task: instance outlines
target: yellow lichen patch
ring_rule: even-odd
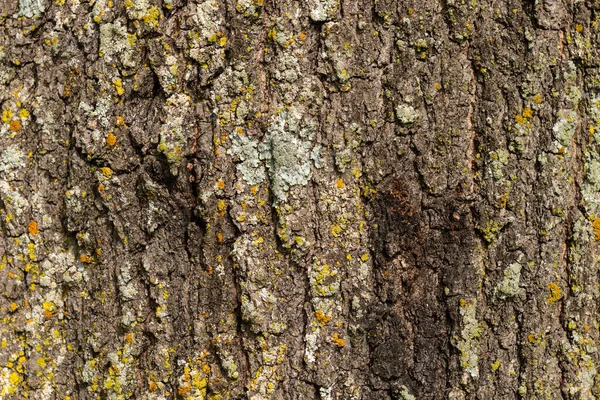
[[[112,175],[112,170],[108,167],[104,167],[100,168],[100,170],[105,177],[110,178]]]
[[[595,237],[595,241],[600,241],[600,218],[594,218],[592,224],[594,231]]]
[[[369,254],[366,253],[362,255],[361,258],[362,261],[365,262],[369,259]]]
[[[9,382],[13,385],[15,385],[19,383],[21,379],[20,375],[16,372],[14,372],[14,371],[10,373],[9,378]]]
[[[53,302],[49,301],[45,301],[42,303],[42,307],[45,312],[47,312],[52,313],[56,308],[55,304]]]
[[[218,180],[216,183],[216,187],[219,189],[223,190],[225,188],[225,184],[223,180]]]
[[[116,121],[116,126],[120,127],[121,126],[124,124],[124,117],[116,115],[118,116],[115,117]]]
[[[148,25],[154,27],[158,27],[158,22],[160,14],[159,9],[155,6],[153,6],[148,9],[146,13],[142,18],[143,21]]]
[[[576,24],[575,28],[577,32],[582,32],[583,30],[583,26],[580,24]]]
[[[535,95],[532,99],[535,103],[540,104],[542,101],[542,97],[539,93]]]
[[[315,317],[317,320],[322,326],[329,322],[331,318],[320,310],[317,310],[315,313]]]
[[[37,364],[40,368],[44,368],[46,366],[46,362],[44,358],[42,357],[40,357],[39,359],[38,357]]]
[[[335,224],[331,226],[331,233],[334,237],[338,237],[342,231],[342,227],[339,226],[341,225]]]
[[[107,134],[106,141],[106,142],[108,146],[113,146],[116,144],[117,140],[116,136],[111,132]]]
[[[13,312],[17,310],[19,306],[17,306],[19,305],[18,304],[14,303],[14,302],[10,304],[9,308],[11,312]]]
[[[117,79],[113,80],[113,86],[119,96],[122,96],[124,93],[123,84],[121,79]]]
[[[338,333],[334,333],[332,341],[339,347],[344,347],[345,345],[345,340],[339,337]]]
[[[524,112],[522,114],[524,118],[531,118],[532,116],[532,110],[530,108],[526,107],[523,111]]]
[[[24,119],[28,118],[30,114],[25,108],[21,108],[19,112],[19,116],[23,119]]]
[[[17,120],[16,119],[12,121],[9,126],[9,129],[14,132],[17,132],[21,130],[21,123]]]
[[[549,283],[548,286],[547,286],[551,293],[548,295],[547,300],[549,304],[555,303],[557,301],[562,297],[562,291],[560,287],[557,284],[553,283]]]
[[[227,42],[227,38],[226,37],[222,37],[219,39],[219,43],[221,47],[225,46]]]
[[[494,372],[498,370],[500,368],[501,362],[499,360],[495,361],[492,365],[491,363],[491,368]]]
[[[341,189],[345,187],[345,185],[342,179],[338,179],[336,183],[336,186]]]
[[[36,221],[30,221],[27,228],[30,235],[37,235],[39,232],[38,226]]]

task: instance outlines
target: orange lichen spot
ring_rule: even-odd
[[[584,27],[580,24],[576,24],[575,28],[577,32],[582,32],[583,28]]]
[[[592,225],[594,230],[595,236],[595,241],[600,241],[600,218],[595,217],[592,223]]]
[[[331,318],[320,310],[318,310],[315,312],[315,316],[317,320],[322,326],[329,322]]]
[[[12,121],[9,126],[9,129],[14,132],[17,132],[21,130],[21,125],[20,121],[15,119],[15,120]]]
[[[345,187],[345,185],[342,179],[338,179],[336,183],[336,186],[341,189]]]
[[[217,236],[217,238],[218,242],[222,242],[223,241],[223,237],[222,233],[218,232],[216,236]]]
[[[339,337],[338,333],[334,333],[332,341],[339,347],[344,347],[345,345],[345,340]]]
[[[125,339],[126,343],[131,344],[133,341],[133,335],[131,333],[127,333]]]
[[[118,116],[115,117],[116,121],[116,126],[120,127],[121,126],[124,124],[124,117],[116,115]]]
[[[299,34],[299,37],[303,42],[306,38],[306,34],[303,32]]]
[[[562,291],[560,287],[557,284],[553,283],[549,283],[547,287],[550,291],[550,293],[547,298],[548,303],[551,304],[557,302],[562,296]]]
[[[108,146],[113,146],[116,144],[117,140],[116,136],[111,132],[109,132],[106,138],[106,142]]]
[[[30,221],[27,228],[30,235],[37,235],[39,232],[38,226],[36,221]]]
[[[527,338],[530,343],[534,343],[535,341],[535,336],[532,332],[531,334],[529,334]]]
[[[522,115],[523,115],[524,118],[531,118],[532,116],[532,110],[528,107],[526,107],[523,111]]]
[[[217,188],[221,189],[222,191],[225,187],[225,184],[223,180],[218,180],[216,183]]]
[[[102,184],[100,184],[97,189],[98,189],[99,192],[102,192],[105,188],[106,187]]]
[[[150,391],[154,391],[158,390],[158,384],[157,386],[156,382],[150,382],[149,385],[149,389]]]
[[[178,393],[179,395],[183,395],[187,393],[191,390],[191,386],[189,385],[183,385],[185,386],[180,386],[178,389]]]
[[[87,255],[84,254],[79,257],[79,260],[84,263],[91,263],[91,258]]]
[[[19,306],[17,306],[19,305],[18,304],[14,303],[14,302],[10,304],[9,308],[11,312],[13,312],[17,310]]]

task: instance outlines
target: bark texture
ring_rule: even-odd
[[[359,399],[390,400],[441,399],[591,399],[600,397],[598,240],[600,231],[600,2],[563,0],[205,0],[0,0],[0,399]]]

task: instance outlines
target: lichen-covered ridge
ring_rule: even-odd
[[[591,2],[324,0],[0,0],[0,399],[376,399],[590,399],[600,397],[598,249],[600,242],[600,79],[598,4]]]

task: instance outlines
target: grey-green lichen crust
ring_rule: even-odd
[[[267,130],[262,141],[252,140],[236,129],[231,135],[231,146],[227,153],[232,155],[239,161],[236,166],[245,182],[250,185],[255,185],[264,181],[267,173],[270,180],[270,187],[273,192],[276,204],[287,200],[287,193],[290,188],[297,185],[302,186],[307,184],[311,177],[311,161],[315,161],[315,166],[319,165],[318,147],[313,147],[314,127],[310,125],[301,125],[298,111],[292,108],[291,110],[284,110],[279,113]]]

